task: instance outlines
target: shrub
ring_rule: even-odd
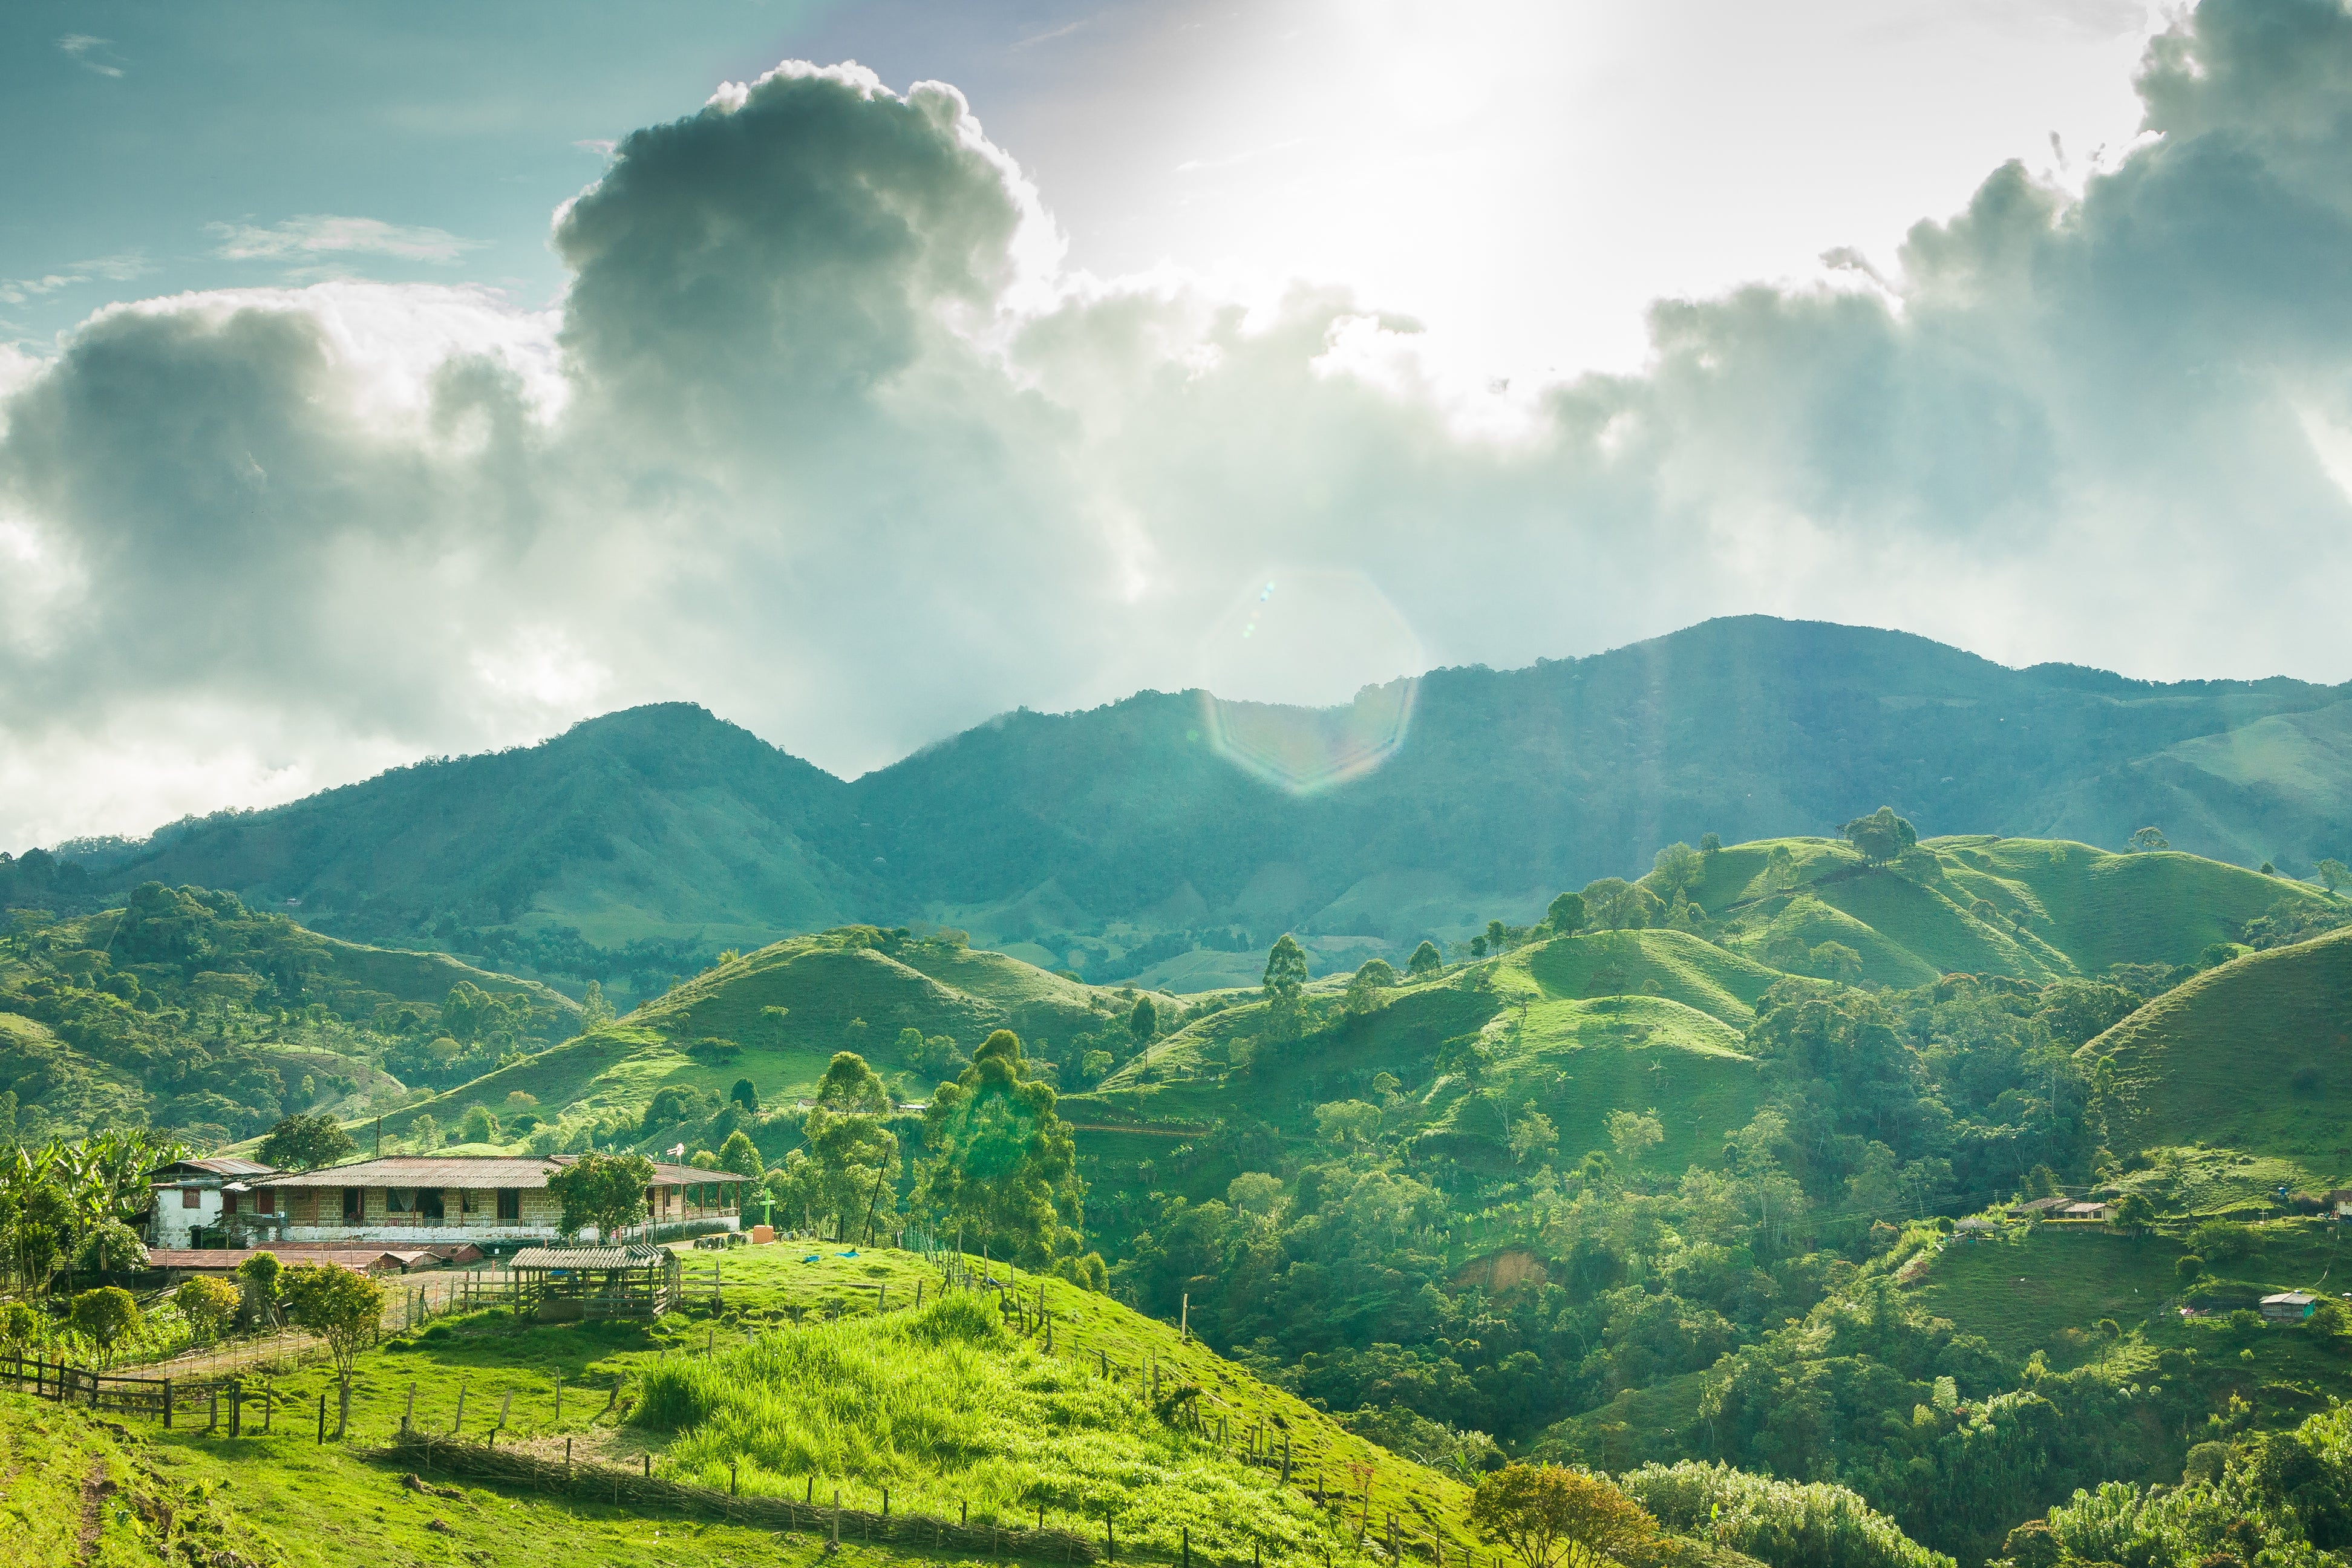
[[[117,1287],[104,1287],[77,1294],[73,1299],[69,1320],[73,1328],[89,1339],[98,1349],[101,1366],[110,1362],[112,1348],[119,1341],[136,1332],[143,1321],[135,1300],[128,1291]]]
[[[193,1342],[199,1345],[208,1344],[220,1337],[234,1318],[241,1301],[240,1292],[224,1280],[197,1275],[183,1281],[173,1292],[173,1301],[188,1325]]]
[[[2204,1270],[2204,1258],[2194,1254],[2185,1254],[2176,1260],[2175,1270],[2179,1279],[2185,1283],[2193,1282],[2201,1276]]]
[[[1954,1568],[1953,1559],[1918,1544],[1854,1492],[1834,1484],[1790,1482],[1741,1471],[1724,1464],[1685,1461],[1669,1466],[1648,1465],[1620,1479],[1623,1488],[1670,1529],[1736,1549],[1774,1568]]]

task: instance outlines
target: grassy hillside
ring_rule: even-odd
[[[403,1131],[423,1113],[447,1126],[471,1103],[499,1107],[519,1092],[569,1117],[635,1118],[665,1087],[698,1089],[715,1106],[742,1079],[751,1081],[762,1105],[784,1105],[813,1090],[834,1052],[855,1049],[910,1100],[925,1096],[952,1067],[925,1051],[910,1054],[899,1041],[910,1027],[929,1041],[943,1037],[966,1056],[996,1028],[1013,1027],[1034,1055],[1066,1068],[1070,1086],[1084,1050],[1098,1039],[1131,1051],[1126,1020],[1134,1000],[1124,993],[1081,985],[1000,953],[971,951],[953,942],[916,940],[868,928],[850,928],[779,942],[714,967],[610,1026],[570,1039],[406,1109],[387,1121],[387,1130]],[[1160,998],[1171,1020],[1182,1005],[1172,997]]]
[[[323,1366],[276,1376],[270,1436],[249,1404],[246,1436],[205,1436],[201,1420],[108,1438],[73,1413],[0,1395],[0,1456],[42,1466],[0,1503],[51,1532],[79,1523],[76,1484],[90,1463],[170,1478],[177,1497],[236,1500],[237,1515],[207,1504],[248,1561],[314,1565],[351,1562],[655,1564],[821,1559],[816,1531],[773,1533],[725,1523],[719,1508],[634,1511],[518,1485],[408,1484],[412,1464],[370,1461],[407,1415],[416,1428],[479,1442],[504,1418],[496,1448],[641,1473],[713,1489],[840,1500],[850,1509],[923,1513],[1020,1529],[1045,1521],[1098,1542],[1108,1508],[1122,1555],[1168,1562],[1189,1528],[1192,1551],[1213,1563],[1351,1561],[1367,1497],[1376,1533],[1392,1511],[1423,1556],[1433,1531],[1462,1547],[1464,1487],[1354,1436],[1321,1412],[1105,1297],[994,1269],[1029,1315],[1001,1314],[994,1292],[939,1293],[943,1271],[910,1253],[782,1245],[725,1256],[722,1310],[698,1287],[689,1310],[655,1324],[531,1325],[498,1310],[439,1320],[361,1354],[349,1438],[318,1445],[314,1412],[332,1376]],[[867,1563],[957,1556],[860,1542],[855,1515],[843,1531],[843,1556]],[[67,1552],[26,1562],[159,1562],[131,1553],[78,1560]],[[709,1280],[711,1259],[688,1254],[689,1280]],[[1286,1440],[1293,1463],[1286,1486],[1279,1464]],[[109,1523],[130,1545],[139,1529]]]
[[[2189,964],[2214,942],[2237,941],[2250,920],[2284,910],[2327,910],[2332,902],[2315,887],[2177,852],[2118,854],[2065,841],[1978,836],[1928,839],[1893,865],[1871,866],[1843,842],[1825,839],[1772,839],[1732,846],[1706,857],[1704,874],[1689,897],[1710,915],[1728,921],[1730,944],[1760,962],[1807,972],[1806,952],[1823,942],[1840,942],[1860,955],[1859,979],[1898,988],[1919,985],[1944,973],[1995,973],[2038,983],[2074,975],[2096,975],[2119,963]]]
[[[175,1455],[160,1452],[121,1425],[81,1410],[12,1394],[0,1395],[0,1541],[17,1568],[130,1568],[142,1564],[257,1563],[278,1561],[278,1545],[242,1516],[213,1478],[185,1475]]]
[[[2352,1089],[2352,930],[2293,946],[2250,953],[2205,973],[2135,1013],[2083,1048],[2082,1057],[2101,1070],[2112,1146],[2121,1150],[2204,1142],[2303,1157],[2336,1173],[2352,1170],[2352,1134],[2343,1113]]]

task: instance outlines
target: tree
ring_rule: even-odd
[[[840,1051],[832,1056],[826,1071],[820,1079],[815,1098],[816,1104],[837,1113],[882,1115],[891,1110],[888,1090],[863,1057],[853,1051]]]
[[[1425,938],[1417,947],[1408,960],[1407,973],[1411,979],[1419,980],[1439,973],[1444,968],[1443,957],[1435,944]]]
[[[2314,867],[2314,875],[2326,891],[2332,895],[2352,880],[2352,872],[2341,862],[2332,858],[2323,858]]]
[[[728,1136],[718,1155],[719,1168],[745,1176],[754,1182],[760,1181],[765,1174],[765,1166],[760,1152],[748,1134],[739,1128]]]
[[[1710,857],[1720,852],[1722,847],[1721,840],[1717,835],[1712,832],[1703,834],[1698,847],[1701,854]]]
[[[173,1301],[188,1325],[193,1342],[201,1347],[219,1339],[234,1318],[242,1300],[238,1290],[225,1281],[205,1276],[194,1276],[181,1282],[173,1294]]]
[[[2116,1229],[2134,1234],[2147,1230],[2153,1225],[2156,1216],[2154,1207],[2149,1199],[2138,1192],[2129,1192],[2117,1200],[2111,1210],[2112,1223]]]
[[[1342,1010],[1351,1016],[1369,1011],[1374,1004],[1379,991],[1394,987],[1398,984],[1395,971],[1386,961],[1376,958],[1366,962],[1350,979],[1342,1001]]]
[[[593,1225],[601,1241],[616,1243],[628,1227],[645,1218],[647,1213],[647,1189],[655,1175],[654,1163],[642,1155],[592,1152],[554,1171],[548,1176],[547,1188],[561,1205],[560,1232],[571,1238]]]
[[[1318,1105],[1314,1111],[1318,1137],[1326,1141],[1349,1143],[1368,1142],[1376,1135],[1383,1118],[1380,1108],[1367,1101],[1350,1100]]]
[[[1261,989],[1267,1005],[1272,1035],[1277,1038],[1293,1038],[1298,1031],[1300,999],[1308,973],[1306,954],[1291,934],[1286,932],[1271,946]]]
[[[1160,1033],[1158,1011],[1151,996],[1148,994],[1138,996],[1128,1018],[1129,1032],[1139,1047],[1149,1045]]]
[[[429,1113],[421,1113],[412,1121],[408,1131],[408,1139],[413,1148],[419,1153],[428,1153],[442,1146],[442,1133],[437,1121]]]
[[[499,1141],[500,1129],[498,1118],[487,1106],[477,1101],[467,1106],[462,1114],[459,1127],[461,1142],[470,1143],[493,1143]]]
[[[1822,978],[1850,984],[1860,976],[1863,969],[1863,961],[1857,950],[1831,939],[1816,945],[1807,953],[1807,962],[1813,973]]]
[[[357,1354],[373,1341],[381,1321],[384,1304],[383,1289],[373,1278],[336,1264],[302,1264],[286,1271],[281,1287],[292,1322],[326,1343],[337,1369],[341,1392],[337,1435],[340,1438],[347,1426],[350,1394]]]
[[[1488,949],[1492,952],[1498,954],[1507,950],[1510,942],[1509,930],[1500,919],[1489,920],[1485,934]]]
[[[1226,1199],[1237,1213],[1256,1215],[1262,1217],[1272,1216],[1283,1197],[1283,1188],[1279,1178],[1263,1172],[1244,1172],[1228,1183]]]
[[[1869,864],[1880,864],[1893,860],[1916,844],[1916,833],[1910,823],[1895,813],[1891,806],[1883,805],[1874,812],[1844,824],[1840,833]]]
[[[2128,844],[2128,849],[2133,852],[2147,852],[2168,849],[2168,842],[2165,835],[2157,827],[2151,826],[2139,828],[2132,835]]]
[[[1018,1036],[1003,1028],[991,1034],[956,1081],[940,1085],[924,1119],[923,1145],[932,1152],[917,1172],[915,1204],[936,1217],[942,1229],[961,1226],[968,1247],[980,1241],[1026,1267],[1066,1273],[1079,1258],[1085,1188],[1076,1170],[1075,1144],[1068,1124],[1058,1115],[1054,1088],[1028,1075]]]
[[[93,1224],[86,1230],[73,1258],[76,1270],[88,1273],[114,1273],[128,1272],[144,1268],[148,1260],[147,1251],[135,1230],[121,1221],[109,1218]]]
[[[1581,893],[1588,928],[1600,931],[1644,929],[1652,925],[1666,905],[1650,889],[1617,878],[1603,878],[1588,884]]]
[[[740,1106],[748,1112],[756,1113],[759,1110],[759,1101],[756,1088],[749,1079],[739,1079],[730,1089],[729,1098],[731,1102]]]
[[[583,1032],[592,1032],[612,1023],[615,1016],[615,1010],[604,994],[598,981],[591,980],[587,985],[582,1006]]]
[[[1581,929],[1586,918],[1584,901],[1578,893],[1562,891],[1552,900],[1547,910],[1546,922],[1553,931],[1560,934],[1569,934]]]
[[[1610,1111],[1604,1121],[1607,1132],[1621,1159],[1629,1169],[1639,1164],[1650,1150],[1663,1142],[1665,1133],[1654,1108],[1650,1111],[1640,1113],[1622,1110]]]
[[[40,1316],[28,1305],[19,1300],[0,1305],[0,1352],[20,1354],[33,1343],[39,1329]]]
[[[72,1299],[69,1319],[72,1327],[91,1341],[98,1350],[100,1366],[110,1364],[113,1346],[123,1338],[137,1331],[142,1320],[135,1299],[124,1289],[110,1286],[80,1292]]]
[[[1670,903],[1678,895],[1686,894],[1699,884],[1706,873],[1706,862],[1699,851],[1694,849],[1686,843],[1677,841],[1657,850],[1648,880],[1658,896]]]
[[[356,1152],[354,1142],[341,1123],[329,1112],[314,1111],[287,1116],[275,1124],[256,1152],[259,1161],[280,1169],[308,1171],[333,1163]]]
[[[1558,1138],[1556,1127],[1549,1118],[1536,1109],[1535,1101],[1529,1100],[1524,1106],[1520,1117],[1510,1126],[1508,1142],[1515,1162],[1524,1163],[1530,1154],[1556,1148]]]
[[[279,1300],[283,1269],[280,1260],[271,1252],[266,1249],[257,1251],[237,1267],[236,1275],[249,1289],[265,1319],[274,1316],[275,1309]]]
[[[1657,1534],[1657,1523],[1647,1511],[1606,1480],[1582,1471],[1556,1466],[1514,1463],[1480,1478],[1469,1506],[1469,1521],[1484,1539],[1506,1548],[1527,1568],[1550,1568],[1563,1561],[1575,1568],[1595,1568],[1606,1561],[1633,1562]]]

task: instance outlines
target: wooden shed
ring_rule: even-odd
[[[509,1265],[514,1279],[518,1311],[542,1322],[610,1319],[655,1319],[677,1307],[682,1300],[681,1266],[677,1256],[667,1248],[640,1244],[608,1247],[533,1247],[518,1251]]]

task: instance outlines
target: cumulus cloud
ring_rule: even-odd
[[[481,244],[433,226],[394,225],[373,218],[328,215],[299,215],[270,226],[214,222],[206,229],[219,240],[215,255],[230,260],[304,261],[338,254],[382,255],[402,259],[442,263],[451,262]]]
[[[1607,646],[1716,613],[1763,610],[1904,626],[2013,659],[2065,658],[2151,674],[2344,674],[2335,598],[2352,524],[2351,17],[2331,0],[2209,0],[2156,44],[2142,72],[2149,135],[2070,192],[2011,166],[1991,172],[1964,210],[1916,226],[1895,268],[1657,306],[1647,368],[1533,389],[1462,389],[1425,371],[1416,323],[1311,282],[1250,302],[1175,272],[1108,281],[1070,274],[1039,193],[950,86],[889,90],[866,70],[793,64],[618,142],[601,178],[557,215],[552,238],[572,278],[560,309],[522,314],[485,291],[345,284],[164,299],[100,312],[0,403],[0,738],[43,766],[6,783],[0,841],[149,826],[147,817],[353,776],[388,758],[525,739],[622,702],[691,697],[833,768],[855,772],[1013,703],[1057,708],[1213,677],[1231,695],[1330,700],[1411,659],[1506,663]],[[1287,629],[1236,650],[1260,604]]]

